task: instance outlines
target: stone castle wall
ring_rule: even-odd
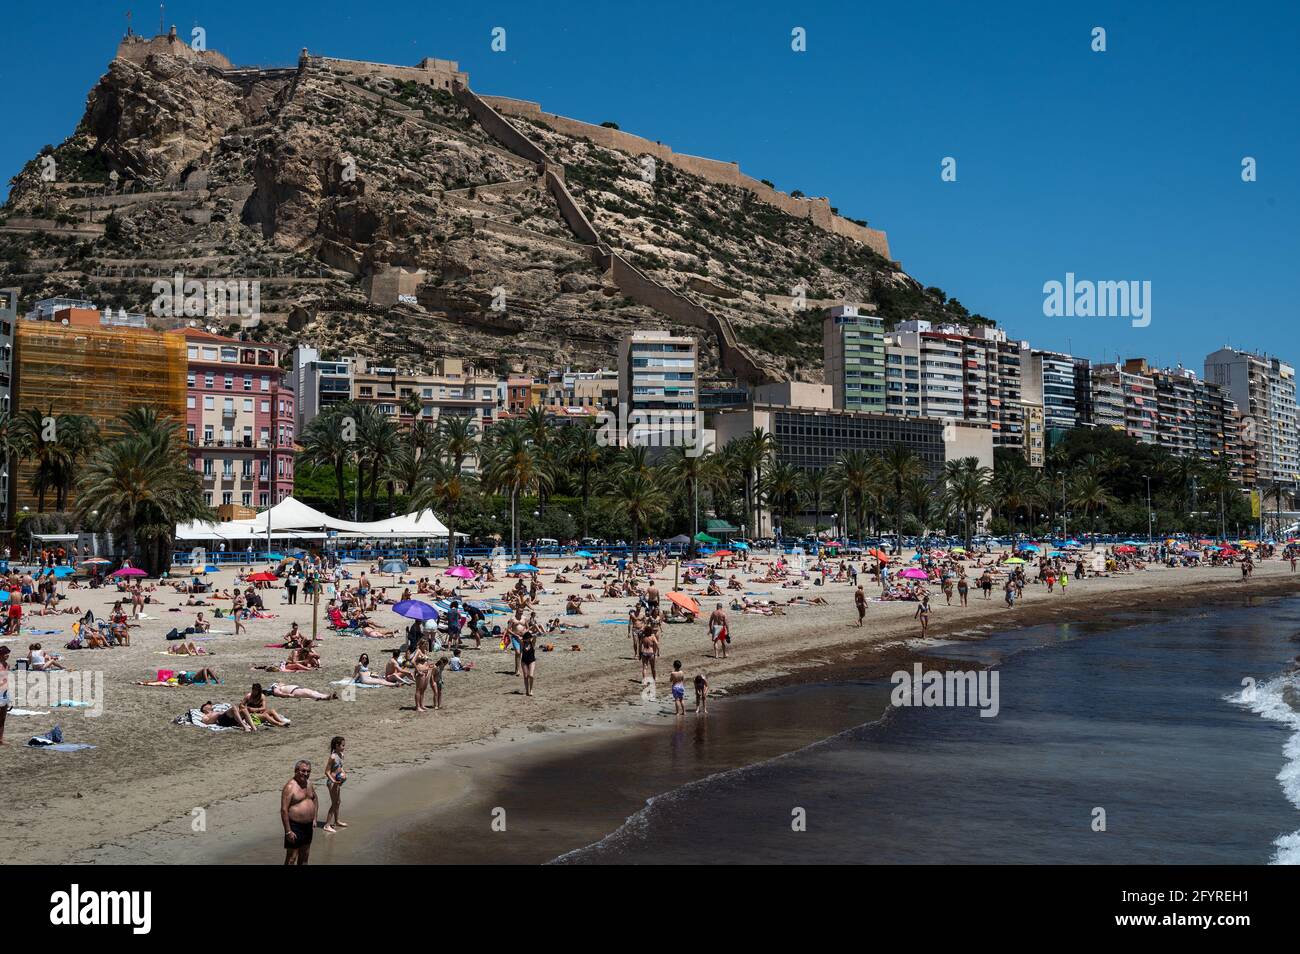
[[[753,193],[758,199],[795,217],[808,219],[820,228],[864,244],[888,259],[890,255],[886,232],[858,225],[832,212],[828,199],[795,197],[779,191],[741,172],[738,164],[678,153],[668,146],[622,131],[544,112],[537,103],[505,97],[483,96],[483,100],[500,113],[539,122],[565,135],[588,139],[606,148],[615,149],[635,155],[647,154],[710,182],[743,188]]]
[[[453,90],[456,84],[468,86],[468,73],[459,70],[457,61],[426,58],[416,66],[410,67],[338,58],[310,55],[304,50],[299,61],[301,66],[322,68],[358,77],[383,76],[398,82],[409,81],[449,91]]]
[[[176,34],[174,26],[169,34],[146,38],[132,33],[121,40],[115,57],[142,64],[150,55],[165,54],[202,62],[219,69],[226,70],[233,68],[231,62],[221,53],[211,50],[196,51]]]

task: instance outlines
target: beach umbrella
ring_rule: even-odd
[[[701,543],[716,544],[721,541],[717,538],[713,537],[702,531],[695,535],[695,541]]]
[[[1024,559],[1018,558],[1010,558],[1004,562],[1008,564],[1020,565],[1025,563]]]
[[[485,613],[493,611],[493,605],[484,600],[466,600],[463,604]]]
[[[586,550],[579,550],[574,555],[580,558],[590,558],[594,557],[594,554]]]
[[[267,560],[283,560],[284,556],[277,552],[269,552],[267,555]]]
[[[380,572],[389,573],[402,573],[407,571],[407,564],[400,560],[390,559],[382,562],[380,566]]]
[[[952,548],[951,551],[953,553],[965,553],[968,551],[963,547],[958,546]]]
[[[279,578],[274,574],[266,571],[261,571],[247,576],[245,580],[256,582],[273,582]]]
[[[923,580],[928,578],[928,575],[925,571],[918,568],[909,568],[901,572],[900,576],[907,579],[912,579]]]
[[[436,620],[439,614],[435,607],[423,601],[411,599],[398,602],[393,606],[393,610],[397,615],[416,620]]]
[[[886,562],[890,559],[890,555],[884,551],[876,548],[866,550],[867,554],[880,560]]]
[[[732,544],[735,550],[749,550],[750,548],[748,544],[742,541],[739,541]]]
[[[714,552],[712,556],[719,558],[727,557],[733,555],[733,551],[726,549],[722,549]]]
[[[1036,545],[1032,544],[1023,544],[1019,546],[1020,550],[1028,552],[1040,552],[1040,548]]]
[[[147,576],[146,572],[142,569],[134,567],[124,567],[111,574],[116,577],[128,577]]]
[[[669,591],[667,595],[668,600],[690,613],[697,616],[700,612],[700,607],[697,601],[688,595],[684,593],[676,591]]]
[[[538,567],[537,567],[530,564],[518,563],[507,568],[506,573],[533,573],[538,572]]]
[[[81,562],[81,566],[94,565],[107,565],[111,563],[111,561],[103,558],[91,558]]]
[[[1115,547],[1115,553],[1127,553],[1136,552],[1136,548],[1130,545],[1123,545]]]
[[[462,579],[469,579],[474,577],[474,571],[464,566],[459,565],[452,567],[445,571],[444,575],[450,576]]]

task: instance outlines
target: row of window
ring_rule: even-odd
[[[282,399],[277,403],[277,411],[279,416],[286,417],[292,414],[293,410],[291,403]],[[211,395],[203,395],[203,411],[216,411],[215,396]],[[231,414],[235,412],[235,398],[224,398],[222,408],[224,413]],[[242,412],[247,413],[254,413],[254,398],[245,398],[242,402]],[[271,402],[263,399],[260,403],[260,409],[262,413],[267,414],[271,413]],[[197,408],[196,395],[187,395],[187,408],[192,410]]]

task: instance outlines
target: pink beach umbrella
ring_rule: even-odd
[[[465,579],[469,579],[474,577],[474,572],[465,566],[458,565],[452,567],[445,571],[444,575]]]
[[[111,574],[116,577],[137,576],[145,576],[148,574],[143,569],[132,567],[124,567]]]
[[[918,568],[910,568],[905,570],[900,574],[903,578],[910,579],[921,580],[928,579],[928,575],[925,571]]]

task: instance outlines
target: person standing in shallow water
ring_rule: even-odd
[[[864,589],[862,585],[858,585],[855,590],[854,597],[858,617],[857,624],[859,628],[863,626],[866,612],[866,599]]]

